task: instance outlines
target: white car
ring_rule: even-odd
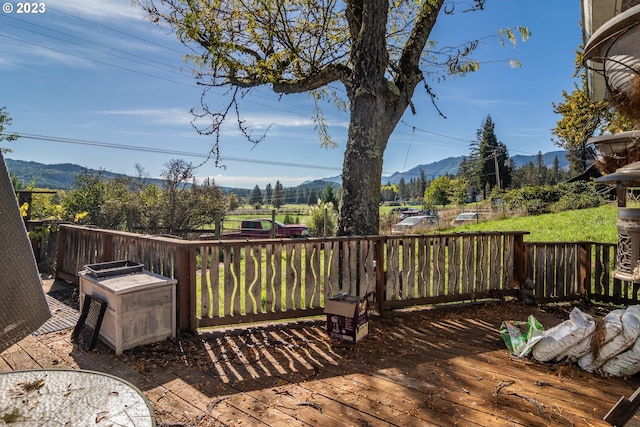
[[[459,225],[471,223],[475,223],[479,222],[482,218],[480,214],[478,213],[471,212],[467,212],[465,213],[461,213],[452,221],[452,225],[456,226]]]
[[[404,219],[400,222],[392,226],[392,234],[400,234],[411,233],[414,229],[421,228],[425,228],[437,225],[437,217],[430,215],[419,215],[415,216],[411,216]]]

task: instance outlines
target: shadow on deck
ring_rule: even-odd
[[[407,311],[371,318],[368,336],[354,346],[327,338],[324,320],[295,322],[203,331],[196,335],[182,335],[176,339],[138,347],[119,356],[102,344],[89,353],[73,345],[69,329],[30,336],[0,355],[0,371],[41,368],[71,367],[106,372],[131,382],[141,390],[152,404],[159,426],[221,426],[258,425],[281,426],[489,426],[607,426],[602,419],[621,396],[630,396],[640,384],[640,378],[605,378],[585,372],[573,365],[552,365],[511,358],[497,331],[502,320],[525,320],[532,313],[547,329],[568,318],[570,307],[543,310],[509,301],[485,304]],[[640,417],[636,416],[626,425],[640,425]],[[598,316],[597,307],[580,307]]]

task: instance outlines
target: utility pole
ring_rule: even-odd
[[[498,161],[497,152],[498,151],[494,152],[495,171],[496,173],[496,185],[498,190],[501,190],[501,184],[499,170],[499,166]]]

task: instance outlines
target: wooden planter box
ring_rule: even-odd
[[[144,270],[138,273],[101,277],[96,277],[87,272],[80,272],[80,302],[81,308],[86,294],[107,301],[107,307],[98,336],[119,354],[126,350],[140,345],[152,343],[171,337],[176,338],[176,310],[175,287],[177,281],[148,271]]]

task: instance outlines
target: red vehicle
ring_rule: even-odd
[[[222,239],[243,239],[272,238],[272,228],[275,223],[274,238],[291,237],[309,237],[308,226],[299,224],[284,224],[278,221],[273,222],[268,218],[257,219],[243,220],[240,230],[222,234]]]

